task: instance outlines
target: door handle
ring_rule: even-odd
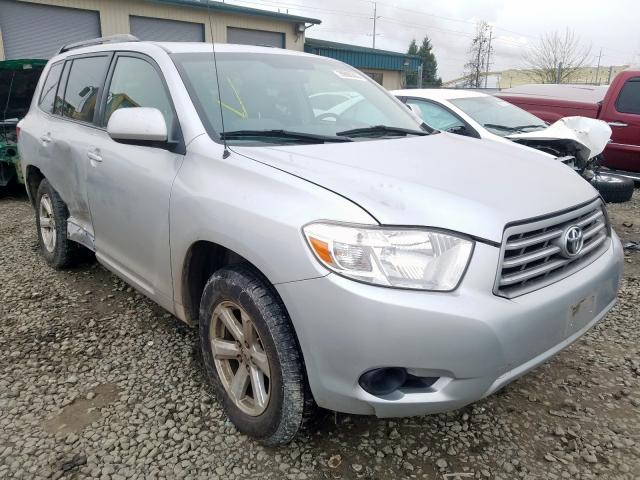
[[[626,127],[629,125],[626,123],[614,121],[612,122],[607,122],[608,124],[609,125],[613,127]]]
[[[42,142],[42,143],[46,145],[52,141],[52,138],[49,133],[48,134],[41,136],[40,139]]]
[[[87,152],[87,158],[93,162],[101,163],[103,160],[101,156],[97,153],[93,152]]]

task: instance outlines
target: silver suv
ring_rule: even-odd
[[[599,321],[614,304],[622,269],[622,250],[597,192],[567,167],[535,151],[433,131],[418,122],[414,114],[361,72],[334,60],[285,50],[233,45],[216,45],[217,69],[211,44],[105,42],[65,49],[47,65],[28,114],[20,123],[19,146],[43,256],[54,269],[69,266],[82,246],[93,251],[102,264],[183,321],[199,327],[204,362],[213,390],[238,429],[270,446],[290,441],[315,405],[337,411],[383,417],[420,415],[458,408],[489,395],[566,347]]]

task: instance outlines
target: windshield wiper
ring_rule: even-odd
[[[248,139],[252,137],[282,139],[289,139],[315,143],[334,142],[352,142],[353,140],[347,137],[324,135],[301,132],[290,131],[278,129],[270,130],[242,130],[223,132],[220,136],[224,140],[243,139]]]
[[[338,132],[337,135],[350,137],[365,136],[373,134],[377,136],[391,134],[407,136],[405,135],[414,135],[423,136],[431,134],[428,131],[381,125],[376,125],[374,126],[359,128]]]
[[[511,132],[520,132],[526,129],[533,128],[539,128],[541,129],[546,127],[540,124],[536,124],[517,126],[512,127],[504,125],[501,125],[488,123],[483,125],[484,127]]]

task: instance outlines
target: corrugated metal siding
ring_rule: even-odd
[[[369,52],[351,51],[344,49],[338,49],[318,47],[306,45],[305,50],[306,52],[339,60],[357,68],[368,68],[386,70],[403,70],[406,68],[416,70],[420,64],[419,59],[408,57],[401,54],[396,55],[380,54]],[[409,61],[409,66],[405,68],[404,63],[407,58]]]
[[[205,24],[205,38],[208,42],[212,41],[209,25],[209,17],[205,9],[185,7],[135,0],[19,0],[26,3],[54,5],[85,10],[92,10],[100,12],[100,23],[102,35],[109,35],[125,33],[130,33],[129,16],[151,17]],[[275,18],[213,12],[211,16],[215,42],[227,42],[227,26],[284,33],[286,38],[286,48],[294,50],[302,51],[304,47],[304,34],[299,35],[294,33],[294,23]],[[2,51],[0,51],[0,61],[2,58]]]
[[[194,42],[204,42],[205,38],[204,29],[204,24],[199,23],[135,16],[130,16],[130,25],[131,33],[142,40],[161,41]]]
[[[0,0],[0,29],[2,33],[5,59],[28,58],[48,58],[54,55],[61,46],[66,44],[101,36],[99,12],[95,11],[60,7],[19,2],[14,0]]]
[[[227,27],[227,42],[229,43],[249,45],[268,46],[280,48],[284,48],[285,44],[285,37],[284,33],[278,32],[272,32],[260,30],[248,29],[232,27]]]

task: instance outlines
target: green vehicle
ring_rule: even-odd
[[[36,88],[38,80],[48,60],[41,59],[23,59],[17,60],[0,61],[0,188],[6,187],[10,182],[15,181],[24,184],[21,172],[19,154],[17,148],[17,134],[16,127],[19,120],[28,112],[33,94]]]

